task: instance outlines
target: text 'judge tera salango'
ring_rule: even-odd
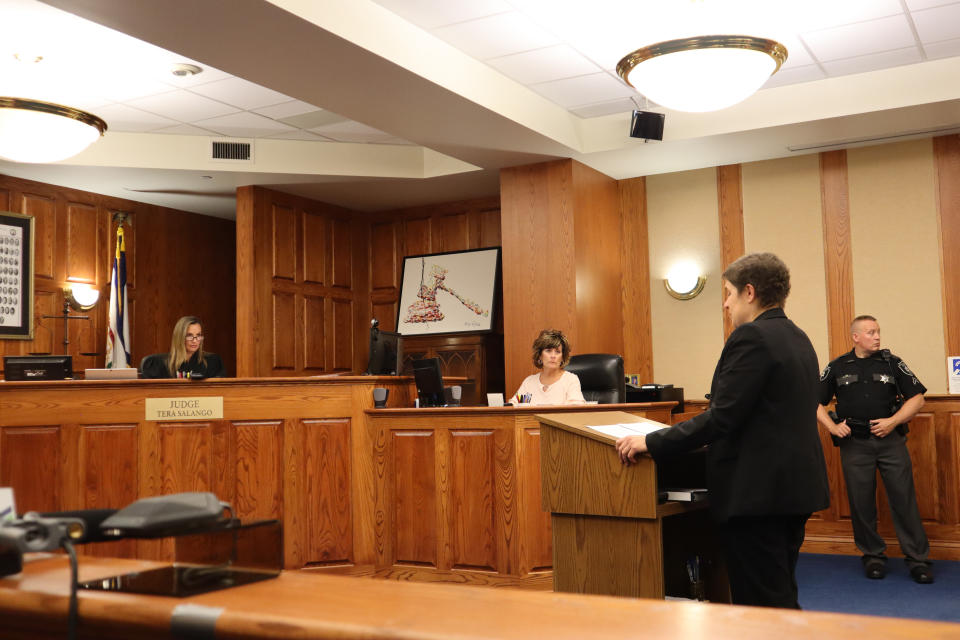
[[[795,569],[809,514],[829,506],[829,490],[824,457],[817,429],[818,385],[819,376],[817,356],[807,335],[785,316],[783,307],[790,289],[789,272],[785,264],[772,253],[745,254],[723,272],[724,306],[734,328],[724,346],[712,379],[710,406],[702,415],[646,436],[629,436],[616,442],[622,460],[632,462],[641,452],[649,452],[656,460],[707,445],[707,479],[710,504],[726,553],[733,604],[799,608]]]

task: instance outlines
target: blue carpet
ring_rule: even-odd
[[[871,580],[864,577],[860,556],[814,554],[800,553],[797,570],[800,606],[805,610],[823,611],[943,621],[960,622],[960,561],[934,561],[932,567],[936,582],[926,585],[917,584],[911,578],[902,558],[890,558],[887,563],[887,576],[881,580]]]

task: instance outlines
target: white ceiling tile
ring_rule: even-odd
[[[315,133],[309,131],[299,130],[295,130],[286,132],[268,135],[263,137],[271,139],[292,140],[323,142],[327,142],[331,141],[330,139]]]
[[[833,77],[858,73],[862,73],[909,64],[917,63],[922,61],[919,51],[914,47],[892,51],[889,51],[853,58],[822,63],[829,76]]]
[[[237,108],[213,100],[184,90],[177,90],[132,101],[128,102],[132,106],[181,121],[190,123],[235,112]]]
[[[770,88],[818,80],[825,78],[826,76],[822,69],[816,65],[807,65],[790,68],[783,68],[771,77],[763,86],[763,88]]]
[[[948,0],[906,0],[906,5],[910,11],[916,11],[949,4],[956,4],[956,2],[951,2]]]
[[[190,87],[190,91],[239,108],[246,110],[289,102],[291,98],[281,93],[266,88],[238,77],[233,77],[219,81]]]
[[[207,136],[215,136],[220,134],[216,132],[200,128],[192,125],[184,124],[177,124],[179,125],[153,130],[150,133],[184,135]]]
[[[787,26],[797,32],[809,31],[862,22],[903,14],[903,9],[899,0],[802,0],[783,4],[787,5],[785,13],[791,23]]]
[[[143,132],[176,125],[176,121],[120,104],[112,104],[98,109],[95,114],[107,122],[108,131],[119,132]]]
[[[226,135],[240,137],[260,137],[293,131],[293,128],[268,118],[253,113],[241,112],[208,119],[196,122],[195,124],[204,128]]]
[[[604,102],[570,109],[572,113],[582,118],[591,118],[604,116],[619,113],[629,113],[638,107],[631,99],[619,99],[617,100]]]
[[[319,108],[299,100],[293,100],[288,102],[252,109],[255,113],[275,119],[281,119],[299,115],[320,110]]]
[[[633,89],[606,73],[601,72],[594,74],[533,85],[531,88],[550,100],[566,108],[622,98],[629,97],[637,94]]]
[[[557,45],[549,47],[488,60],[487,64],[520,83],[526,85],[599,72],[600,68],[567,45]]]
[[[539,27],[531,19],[515,11],[439,28],[433,31],[434,34],[467,54],[481,60],[485,60],[510,54],[541,48],[559,43],[558,39]]]
[[[948,40],[960,37],[960,3],[911,13],[921,42],[926,43]]]
[[[890,17],[803,34],[804,39],[814,55],[821,61],[841,59],[915,46],[915,39],[904,15]]]
[[[169,84],[151,79],[132,77],[119,78],[115,77],[98,83],[99,87],[95,85],[99,93],[110,100],[117,102],[128,102],[134,99],[155,95],[171,91],[173,87]]]
[[[309,130],[323,136],[340,142],[385,142],[395,139],[392,135],[355,121],[344,121],[313,128]]]
[[[928,59],[932,60],[956,56],[960,56],[960,39],[951,40],[924,45],[924,50]]]
[[[512,10],[512,6],[503,0],[373,0],[378,4],[408,21],[424,29],[430,30],[445,25],[462,22]]]

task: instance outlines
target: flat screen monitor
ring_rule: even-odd
[[[370,332],[369,356],[366,374],[371,375],[399,375],[402,365],[402,336],[398,333],[384,331],[372,326]]]
[[[420,407],[440,407],[445,405],[442,372],[439,358],[426,358],[413,361],[413,369]]]
[[[72,378],[73,374],[72,367],[72,355],[34,355],[32,356],[4,356],[4,378],[9,381],[62,380]]]

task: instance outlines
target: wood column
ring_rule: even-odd
[[[740,164],[717,166],[718,213],[721,262],[722,271],[735,260],[745,254],[745,247],[743,221],[742,186],[741,169]],[[724,326],[724,338],[728,337],[733,330],[730,318],[721,310]],[[723,301],[723,290],[721,286],[721,305]]]
[[[653,368],[652,353],[653,349],[649,253],[649,241],[646,196],[646,177],[618,181],[622,230],[621,250],[623,257],[622,290],[623,352],[625,372],[638,374],[642,382],[653,382]]]
[[[936,189],[936,198],[940,233],[941,273],[943,298],[945,345],[948,356],[960,355],[960,135],[933,137]]]
[[[820,153],[821,196],[824,234],[824,248],[827,298],[827,318],[830,359],[835,358],[849,350],[849,325],[854,316],[854,302],[848,180],[847,175],[847,158],[845,150]]]
[[[534,370],[530,356],[530,346],[541,329],[558,328],[567,334],[576,353],[602,352],[623,353],[623,326],[621,320],[621,279],[623,268],[620,239],[621,229],[617,181],[572,160],[567,159],[501,170],[501,220],[503,255],[504,337],[506,387],[508,394],[516,389],[523,378]]]

